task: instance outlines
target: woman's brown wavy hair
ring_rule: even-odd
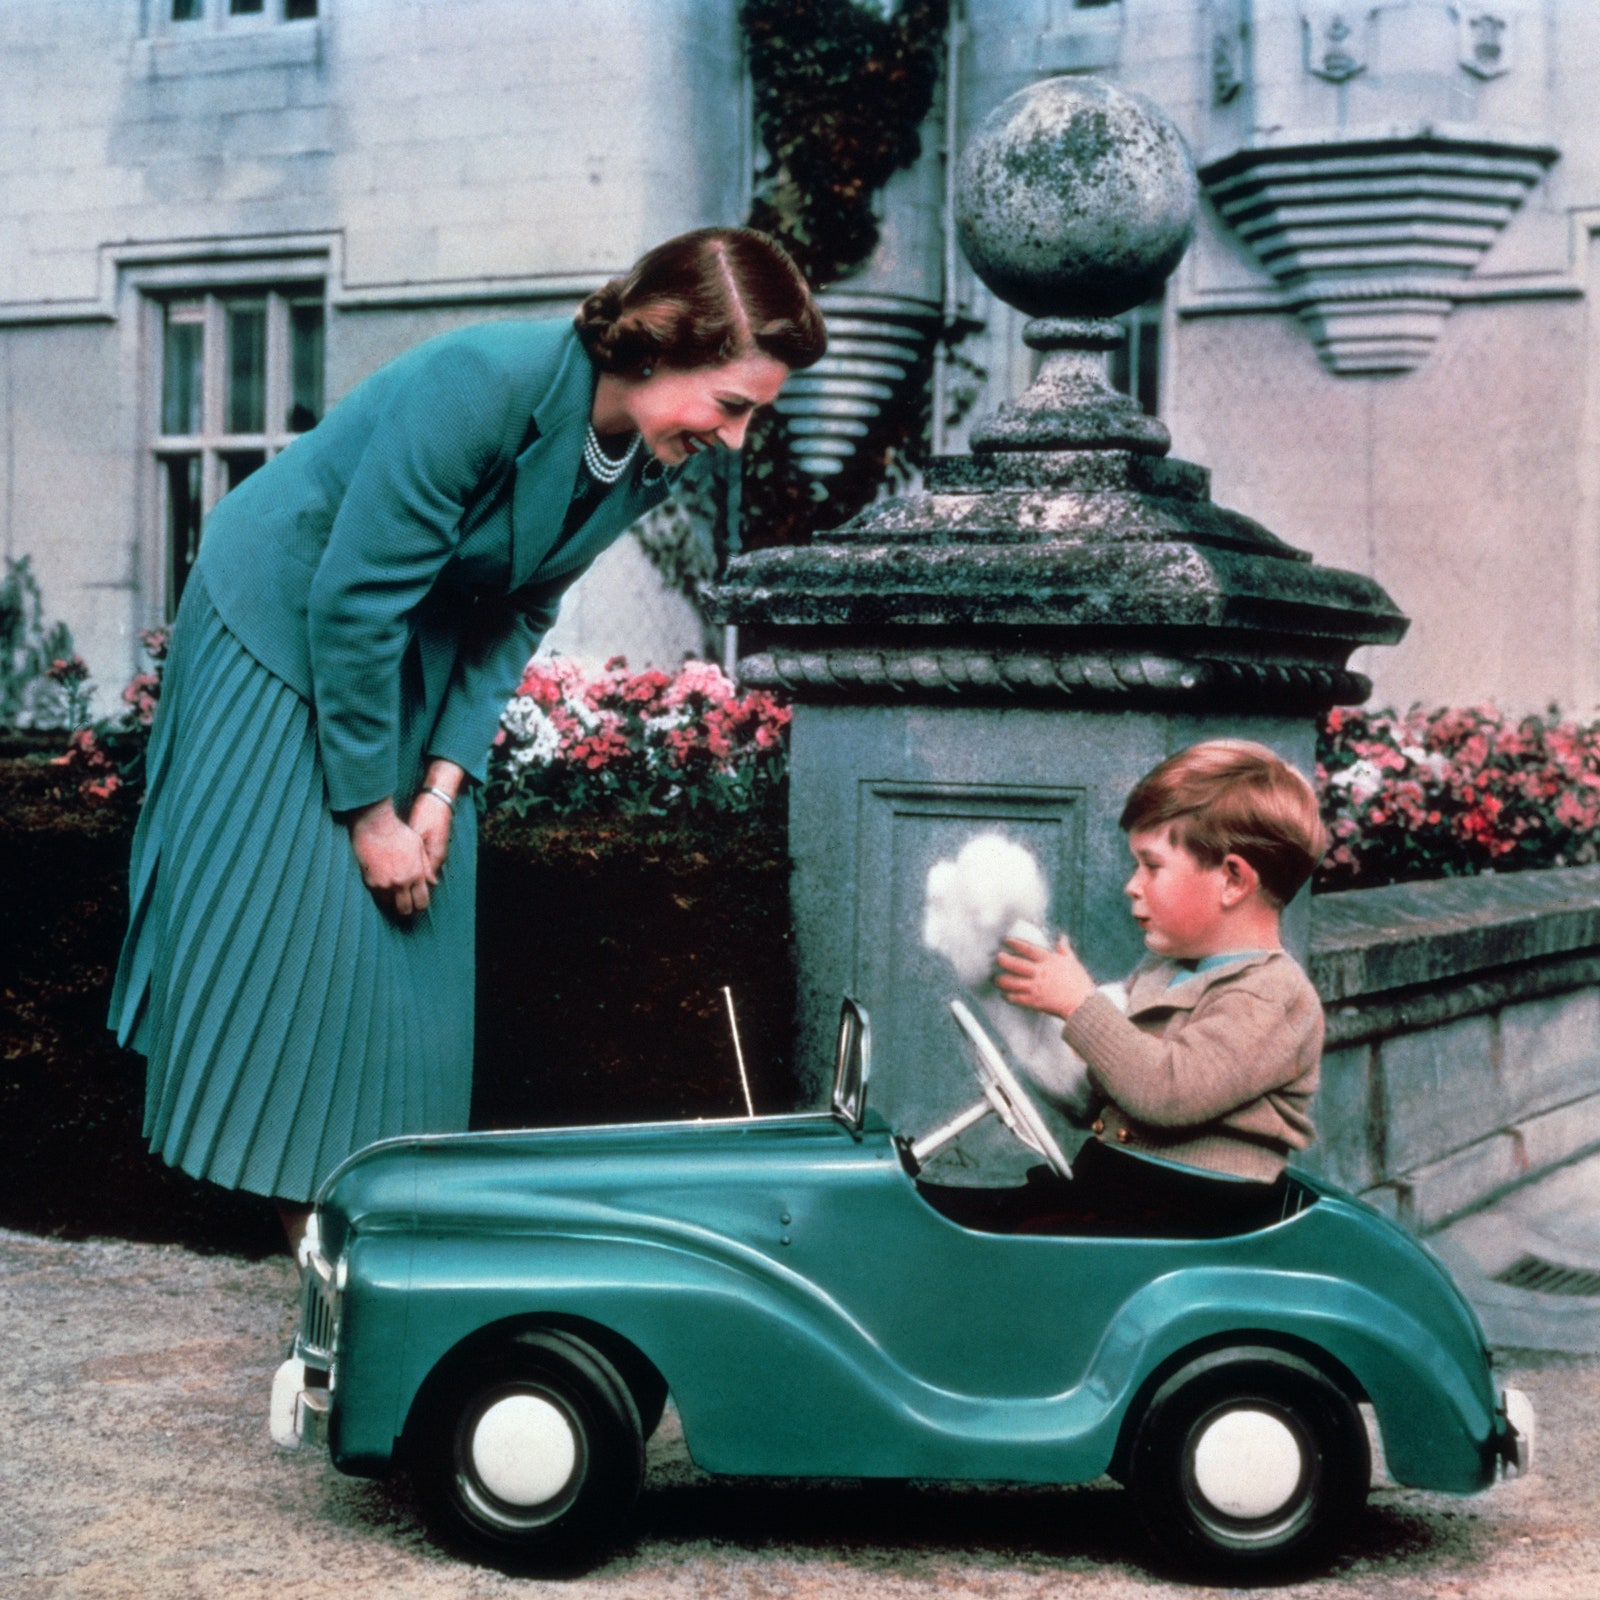
[[[574,321],[580,338],[598,370],[636,378],[655,366],[687,369],[720,364],[759,351],[796,370],[814,365],[826,350],[826,327],[801,272],[775,239],[747,228],[706,228],[680,235],[647,252],[625,276],[611,280],[584,301]]]

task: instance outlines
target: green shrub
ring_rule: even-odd
[[[28,555],[14,560],[6,558],[4,578],[0,578],[0,727],[71,728],[83,719],[87,705],[86,691],[87,669],[75,654],[71,633],[64,623],[45,624],[42,595]]]

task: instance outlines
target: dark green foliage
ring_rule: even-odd
[[[504,1127],[737,1115],[744,1109],[722,988],[732,988],[755,1105],[762,1112],[793,1110],[798,1090],[790,1054],[794,1003],[786,830],[771,820],[752,817],[695,827],[619,819],[572,819],[536,826],[497,816],[486,819],[478,917],[478,1064],[473,1103],[473,1126]]]
[[[11,727],[32,720],[39,689],[53,662],[70,660],[74,653],[71,633],[64,623],[45,624],[41,591],[27,554],[15,560],[6,557],[4,578],[0,578],[0,726]],[[53,705],[44,719],[51,725],[60,725],[65,719],[63,706]],[[48,690],[44,700],[60,702],[64,696]]]
[[[748,223],[781,239],[817,290],[833,283],[867,260],[879,240],[872,199],[896,171],[913,163],[920,153],[919,128],[932,106],[949,18],[948,0],[901,0],[890,16],[855,0],[745,0],[740,12],[748,44],[758,130],[766,153]],[[824,486],[795,466],[782,423],[771,415],[751,428],[745,447],[739,542],[744,550],[804,542],[816,528],[838,526],[869,502],[895,460],[921,451],[926,433],[926,373],[915,374],[907,403],[884,416],[874,437],[845,472]]]
[[[769,160],[759,174],[750,224],[781,237],[815,287],[824,287],[867,259],[879,240],[871,199],[895,172],[913,163],[921,151],[917,128],[928,114],[939,75],[942,43],[948,22],[948,0],[903,0],[886,19],[876,7],[851,0],[746,0],[740,13],[748,44],[757,123]]]

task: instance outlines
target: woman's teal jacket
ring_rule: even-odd
[[[461,329],[419,345],[370,376],[306,433],[222,500],[207,521],[197,566],[221,618],[251,654],[314,708],[330,807],[337,812],[411,792],[420,755],[448,758],[481,781],[498,718],[571,581],[638,516],[666,495],[672,476],[644,483],[638,466],[597,502],[586,521],[563,537],[593,400],[594,370],[569,321],[503,321]]]

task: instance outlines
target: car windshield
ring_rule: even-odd
[[[864,1119],[870,1064],[870,1020],[865,1009],[847,996],[842,1003],[838,1036],[832,1107],[833,1113],[854,1131],[860,1131]]]

